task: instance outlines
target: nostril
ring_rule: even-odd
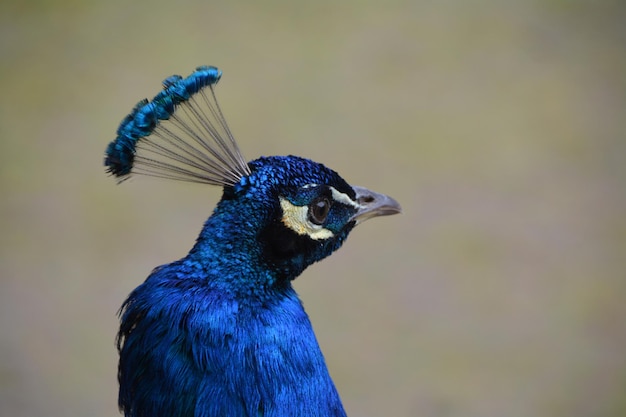
[[[361,204],[366,204],[371,203],[375,200],[374,197],[367,195],[363,196],[358,197],[358,202]]]

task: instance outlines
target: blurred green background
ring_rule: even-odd
[[[184,256],[221,193],[215,188],[138,177],[119,186],[102,169],[104,147],[113,139],[117,125],[138,100],[158,92],[162,78],[175,73],[189,74],[196,65],[213,64],[225,71],[217,92],[224,112],[247,158],[288,153],[309,157],[337,169],[347,181],[395,196],[403,205],[404,215],[371,221],[358,228],[340,252],[307,270],[295,283],[315,327],[336,384],[350,416],[461,416],[466,417],[625,416],[626,408],[626,3],[618,1],[496,1],[440,2],[134,1],[4,1],[0,8],[0,415],[13,417],[116,416],[116,312],[126,295],[156,266]]]

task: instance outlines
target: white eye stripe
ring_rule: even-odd
[[[361,206],[353,200],[346,194],[338,191],[338,190],[331,186],[332,187],[329,187],[331,190],[333,200],[334,200],[345,205],[351,206],[357,209],[361,208]]]
[[[346,194],[338,191],[335,187],[329,186],[333,200],[337,202],[342,204],[351,206],[357,209],[363,207],[357,203],[353,200]],[[310,183],[312,184],[307,184],[301,187],[303,189],[318,187],[320,185],[315,183]]]
[[[308,206],[298,206],[294,205],[286,199],[280,196],[280,204],[283,212],[282,223],[291,230],[300,235],[306,235],[315,240],[319,240],[328,239],[334,236],[333,232],[319,225],[317,225],[309,221],[308,214]]]

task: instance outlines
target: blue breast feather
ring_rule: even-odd
[[[328,372],[308,318],[293,290],[285,287],[275,299],[256,306],[240,302],[231,294],[223,292],[207,283],[200,271],[182,262],[172,264],[155,271],[147,281],[133,292],[126,303],[121,332],[126,334],[120,362],[121,381],[120,402],[143,412],[136,415],[133,409],[127,409],[127,415],[186,416],[345,416],[339,397]]]

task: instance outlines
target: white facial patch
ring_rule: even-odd
[[[340,192],[333,187],[332,186],[328,188],[330,188],[332,193],[332,198],[337,202],[341,203],[345,205],[351,206],[357,209],[361,209],[361,205],[360,205],[351,199],[347,194],[343,193]]]
[[[282,221],[284,225],[300,235],[306,235],[315,240],[319,240],[328,239],[334,236],[333,232],[320,225],[313,223],[309,220],[308,206],[296,206],[286,199],[280,196],[280,203],[283,213]],[[346,194],[339,191],[333,187],[329,187],[331,191],[332,198],[335,202],[352,207],[358,210],[362,207]],[[307,184],[301,188],[309,188],[319,186],[316,184]]]
[[[334,236],[334,233],[320,225],[315,224],[310,221],[308,215],[308,206],[298,206],[294,205],[286,199],[280,196],[280,203],[283,213],[282,220],[283,224],[295,232],[299,235],[306,235],[315,240],[319,240],[328,239]]]

